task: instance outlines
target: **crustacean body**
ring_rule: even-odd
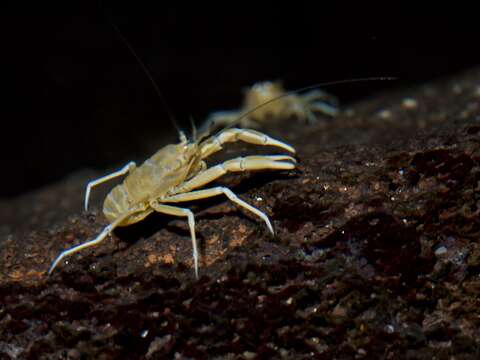
[[[122,183],[113,188],[104,201],[103,211],[110,224],[94,239],[83,243],[61,252],[53,262],[49,270],[49,275],[64,258],[85,248],[99,244],[117,227],[129,225],[140,221],[153,212],[157,212],[187,218],[192,242],[195,274],[198,279],[199,256],[195,232],[195,221],[193,213],[189,209],[171,205],[178,203],[216,196],[223,194],[238,205],[260,217],[273,234],[273,228],[266,214],[242,200],[229,189],[221,186],[198,190],[200,188],[229,172],[239,172],[253,170],[289,170],[295,168],[296,159],[287,155],[272,155],[239,157],[208,168],[205,159],[222,148],[225,143],[241,141],[257,145],[273,146],[294,153],[294,147],[253,130],[233,128],[220,131],[217,135],[209,137],[204,136],[189,142],[184,134],[180,132],[180,143],[164,146],[138,168],[132,161],[117,172],[88,183],[85,199],[85,209],[87,209],[91,190],[95,186],[120,176],[128,174]]]
[[[273,82],[267,81],[257,83],[245,91],[243,105],[239,110],[214,112],[208,116],[201,129],[204,130],[228,126],[237,125],[242,127],[259,128],[268,121],[272,119],[283,119],[293,117],[310,124],[316,121],[315,113],[321,113],[330,116],[334,116],[338,113],[337,100],[332,96],[318,89],[312,90],[303,94],[299,94],[294,92],[288,94],[279,81]]]

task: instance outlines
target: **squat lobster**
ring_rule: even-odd
[[[203,140],[207,136],[201,136],[198,140],[188,141],[184,134],[180,132],[180,142],[163,147],[138,167],[132,161],[118,171],[88,183],[85,198],[85,207],[87,211],[91,189],[97,185],[123,175],[128,174],[122,183],[113,188],[104,201],[103,212],[110,223],[95,239],[83,243],[61,252],[53,262],[48,272],[50,274],[64,258],[85,248],[99,244],[117,227],[129,225],[141,221],[153,211],[187,218],[192,242],[195,275],[198,280],[199,258],[195,230],[195,219],[191,210],[166,204],[201,199],[223,194],[232,201],[263,219],[272,234],[274,230],[266,214],[242,200],[228,188],[219,186],[208,189],[196,190],[229,172],[238,172],[263,169],[286,170],[294,169],[296,161],[293,157],[286,155],[248,156],[229,160],[208,169],[204,159],[222,149],[223,144],[231,142],[241,141],[257,145],[265,145],[278,147],[295,154],[294,148],[289,145],[254,130],[231,128]]]
[[[267,81],[256,83],[245,91],[242,109],[230,111],[220,111],[210,114],[202,126],[202,129],[216,128],[226,126],[237,125],[244,127],[258,128],[263,124],[270,119],[287,118],[293,116],[312,125],[316,121],[315,112],[319,112],[331,116],[337,115],[338,111],[336,98],[318,89],[312,90],[303,94],[291,93],[287,93],[280,81]]]

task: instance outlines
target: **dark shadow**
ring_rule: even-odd
[[[177,220],[187,222],[187,218],[176,217],[159,213],[152,213],[143,220],[135,224],[118,228],[114,230],[115,235],[122,241],[127,242],[129,247],[142,238],[149,238],[162,229],[165,229],[172,233],[182,237],[190,237],[190,233],[188,227],[180,227],[172,224],[171,222]],[[280,173],[258,172],[249,175],[236,186],[229,188],[235,193],[240,196],[244,193],[254,188],[260,188],[274,180],[284,180],[291,179],[291,175],[287,173]],[[225,216],[224,214],[203,213],[205,210],[229,200],[226,196],[218,195],[213,197],[189,202],[180,203],[175,205],[190,209],[194,214],[197,225],[200,220],[217,220]],[[258,221],[263,225],[263,221],[252,214],[247,215],[235,204],[233,204],[234,213],[230,212],[228,216],[234,216],[250,222]],[[196,232],[200,252],[203,250],[203,237],[197,227]],[[211,188],[220,185],[217,183],[213,183],[204,188]]]

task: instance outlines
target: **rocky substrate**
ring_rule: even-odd
[[[80,252],[61,264],[51,277],[45,275],[51,262],[61,250],[94,237],[107,223],[99,208],[103,189],[95,193],[96,203],[88,214],[81,211],[85,182],[101,174],[85,170],[49,187],[0,204],[0,217],[7,220],[0,230],[0,359],[122,359],[193,358],[197,359],[338,358],[479,359],[480,352],[480,71],[474,70],[449,79],[379,95],[346,108],[334,119],[321,119],[312,127],[293,121],[272,123],[262,130],[297,147],[299,163],[297,171],[232,174],[217,182],[232,189],[243,199],[267,213],[275,226],[276,237],[270,235],[263,222],[221,197],[186,204],[195,212],[201,257],[200,279],[195,281],[189,232],[185,221],[158,214],[151,215],[143,222],[118,230],[100,246]],[[226,151],[223,158],[231,158],[241,151],[257,153],[258,147],[241,145]]]

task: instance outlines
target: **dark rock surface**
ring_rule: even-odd
[[[185,221],[153,214],[143,222],[117,231],[98,248],[86,250],[68,259],[50,278],[45,275],[51,262],[61,250],[94,237],[107,223],[98,206],[109,186],[93,193],[96,201],[90,214],[81,213],[84,183],[100,174],[84,171],[50,187],[0,205],[0,215],[6,222],[0,229],[0,358],[5,359],[260,358],[349,358],[474,359],[480,358],[480,202],[480,71],[476,70],[414,89],[403,89],[348,107],[336,120],[322,119],[312,128],[293,121],[271,125],[263,130],[296,146],[300,162],[297,171],[235,174],[219,181],[270,216],[277,232],[275,237],[270,236],[264,224],[224,199],[210,199],[189,204],[196,214],[198,235],[201,245],[200,281],[194,279],[188,229]],[[257,147],[238,146],[240,150],[256,153]],[[224,158],[234,157],[233,147],[224,153]]]

